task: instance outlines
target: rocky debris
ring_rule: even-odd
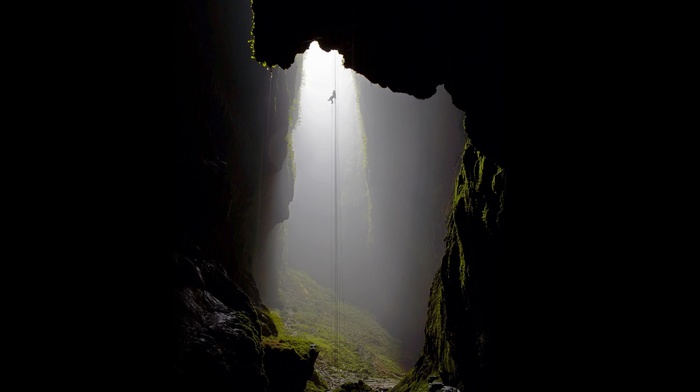
[[[358,378],[355,374],[338,369],[327,365],[323,363],[317,363],[316,370],[322,380],[326,383],[330,391],[352,380],[357,380]]]
[[[346,384],[352,384],[361,381],[365,384],[370,387],[372,392],[389,392],[400,380],[396,378],[369,377],[365,374],[359,374],[341,369],[336,368],[324,362],[320,361],[316,363],[315,369],[319,376],[328,387],[328,392],[334,391]]]
[[[429,388],[429,392],[461,392],[457,388],[450,386],[445,386],[442,382],[436,381],[435,381],[430,384]]]
[[[333,392],[374,392],[372,388],[361,380],[354,382],[348,382],[341,385],[340,387],[333,389]]]
[[[378,392],[388,392],[398,383],[399,379],[381,378],[369,378],[365,380],[365,383],[371,387],[373,391]]]

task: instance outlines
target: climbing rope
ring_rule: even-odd
[[[334,301],[334,328],[335,348],[334,363],[336,368],[339,368],[340,328],[341,313],[342,291],[342,278],[341,245],[339,230],[341,223],[341,207],[339,202],[338,185],[339,148],[338,135],[338,96],[336,93],[338,89],[337,80],[337,56],[334,56],[333,72],[335,101],[331,111],[331,122],[333,126],[333,215],[333,287],[335,296]]]

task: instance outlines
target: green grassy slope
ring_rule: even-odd
[[[389,335],[387,331],[380,326],[368,312],[347,303],[340,303],[337,308],[332,290],[320,286],[306,273],[289,268],[281,277],[283,309],[271,309],[272,315],[280,329],[280,335],[293,337],[314,343],[320,351],[315,367],[323,380],[331,387],[348,380],[374,378],[398,379],[407,372],[399,366],[399,343]],[[339,334],[335,334],[334,329],[336,313],[339,321]]]

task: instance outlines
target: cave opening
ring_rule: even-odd
[[[327,383],[335,387],[350,374],[365,378],[398,379],[413,366],[422,349],[430,286],[444,253],[445,221],[452,205],[452,193],[466,139],[463,112],[454,107],[449,94],[440,85],[432,97],[423,100],[373,84],[360,74],[344,66],[343,57],[335,50],[325,51],[313,40],[305,52],[297,55],[294,67],[276,72],[297,73],[287,87],[290,98],[286,142],[288,150],[283,165],[293,179],[293,194],[288,217],[259,235],[257,256],[252,269],[262,299],[284,326],[285,333],[306,338],[321,347],[315,366]],[[274,99],[269,99],[268,111],[276,111]],[[285,184],[273,184],[271,189],[281,189]]]
[[[409,370],[394,387],[396,392],[435,389],[439,384],[461,390],[489,390],[495,385],[497,273],[505,239],[507,162],[504,148],[500,17],[480,3],[402,4],[382,11],[371,3],[354,3],[347,12],[332,13],[332,5],[255,1],[176,2],[162,69],[142,75],[151,80],[163,76],[162,97],[137,92],[150,111],[162,104],[154,129],[162,129],[173,147],[150,150],[167,151],[165,176],[149,171],[146,183],[156,178],[168,179],[161,201],[159,193],[153,204],[164,207],[164,264],[155,275],[164,283],[164,321],[152,334],[140,334],[142,324],[125,319],[139,328],[139,336],[161,338],[166,346],[163,361],[140,356],[148,372],[161,361],[178,390],[327,391],[354,376],[368,382],[377,372],[387,377]],[[322,79],[305,51],[315,38],[336,71],[348,71],[350,86],[320,85],[315,92],[313,78]],[[157,307],[150,301],[143,314],[152,314]]]

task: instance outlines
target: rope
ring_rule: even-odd
[[[342,313],[343,309],[342,304],[344,302],[343,289],[343,274],[342,251],[342,191],[341,194],[336,194],[338,198],[337,207],[337,225],[338,229],[337,234],[338,239],[337,243],[338,277],[338,290],[339,294],[338,305],[338,333],[340,333],[341,323],[343,314]],[[337,156],[340,164],[341,150],[340,138],[336,138],[336,146]],[[336,122],[335,126],[339,130],[339,106],[335,106],[336,114],[335,120]],[[334,58],[334,77],[337,70],[336,62],[338,57],[337,54]],[[336,91],[338,88],[337,79],[334,80]],[[337,176],[335,181],[339,181],[338,176]],[[338,339],[338,344],[340,343]]]
[[[338,367],[339,353],[339,307],[338,272],[338,255],[337,251],[338,241],[338,230],[337,213],[338,209],[337,178],[338,172],[337,168],[338,164],[337,133],[337,97],[335,67],[335,56],[334,59],[334,84],[335,102],[332,108],[333,132],[333,215],[333,287],[335,296],[334,301],[334,333],[335,347],[334,364],[336,368]]]
[[[335,307],[334,312],[335,355],[334,362],[337,369],[339,365],[340,328],[342,293],[342,272],[340,252],[341,244],[339,233],[339,228],[341,225],[341,207],[339,202],[338,185],[339,177],[338,168],[339,152],[338,129],[338,96],[337,92],[338,88],[337,81],[337,56],[334,56],[334,67],[333,71],[335,99],[331,113],[331,119],[333,126],[333,209],[334,216],[333,219],[333,255],[334,260],[333,269],[333,287],[335,295],[334,302]]]

